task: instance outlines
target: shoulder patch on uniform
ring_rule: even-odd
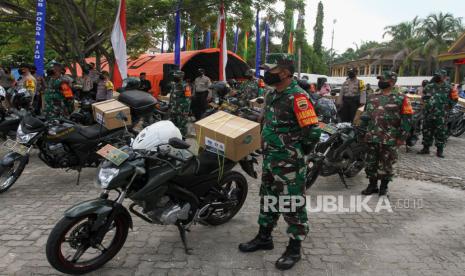
[[[318,122],[318,118],[315,111],[313,106],[309,100],[305,95],[306,94],[294,94],[294,112],[295,114],[300,127],[305,127],[311,125],[317,124]]]

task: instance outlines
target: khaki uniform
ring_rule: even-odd
[[[341,91],[336,99],[336,105],[340,108],[339,112],[342,122],[350,122],[352,123],[356,113],[360,105],[366,104],[366,96],[365,85],[363,81],[357,78],[352,79],[348,79],[344,82],[342,86]]]

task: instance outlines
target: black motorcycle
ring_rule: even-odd
[[[48,121],[34,117],[29,114],[23,118],[17,130],[16,141],[8,140],[3,145],[10,151],[2,159],[0,165],[0,193],[6,192],[18,180],[29,161],[30,152],[33,147],[39,148],[39,158],[48,166],[52,168],[59,168],[72,169],[76,170],[80,173],[81,169],[87,167],[97,167],[102,158],[95,152],[107,143],[114,143],[118,145],[124,145],[129,143],[131,137],[124,127],[113,130],[109,130],[98,124],[86,127],[64,119]]]
[[[16,89],[12,88],[5,93],[0,93],[0,139],[5,140],[8,138],[15,139],[16,135],[16,131],[21,121],[21,118],[27,110],[30,110],[30,106],[32,98],[30,94],[27,90],[23,89]],[[11,106],[8,110],[2,106],[2,102],[7,99],[8,98]]]
[[[87,126],[95,124],[95,122],[93,114],[92,104],[96,102],[96,101],[89,97],[83,97],[79,102],[79,106],[77,110],[74,111],[70,116],[70,120],[79,124]]]
[[[449,135],[451,135],[455,137],[460,137],[465,131],[465,107],[459,104],[456,104],[450,112],[449,112],[447,121],[448,131]]]
[[[56,224],[49,236],[46,247],[46,253],[49,263],[60,272],[72,274],[82,274],[96,270],[112,259],[117,254],[124,244],[128,234],[128,229],[133,227],[131,215],[122,203],[127,197],[134,202],[128,207],[130,212],[148,223],[164,225],[177,225],[187,255],[190,249],[187,244],[186,233],[193,224],[200,223],[206,225],[221,225],[232,219],[241,208],[247,196],[248,186],[246,178],[240,173],[232,170],[237,163],[225,158],[223,164],[215,153],[203,152],[197,157],[187,150],[191,146],[180,139],[171,138],[168,149],[159,146],[157,152],[138,152],[128,147],[122,149],[128,156],[119,166],[109,161],[104,161],[98,169],[97,183],[104,189],[99,198],[79,203],[66,211],[63,218]],[[257,162],[253,157],[239,161],[244,171],[252,177],[257,177],[252,164]],[[109,199],[110,191],[115,191],[119,194],[113,199]]]
[[[353,126],[349,123],[329,124],[319,123],[322,130],[320,141],[316,146],[312,153],[307,156],[308,164],[306,182],[306,188],[309,189],[315,182],[318,176],[328,176],[338,174],[345,187],[348,188],[345,178],[350,178],[356,176],[365,166],[365,161],[367,149],[364,143],[360,141],[364,134],[364,130],[361,127]]]

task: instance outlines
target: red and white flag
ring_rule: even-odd
[[[226,30],[226,19],[224,11],[224,6],[222,2],[220,9],[220,13],[219,17],[220,21],[219,27],[220,25],[219,46],[220,50],[219,55],[219,80],[222,81],[226,81],[226,68],[228,57],[227,49]]]
[[[114,51],[115,57],[115,62],[114,66],[113,77],[114,87],[117,88],[121,87],[124,79],[127,78],[127,61],[126,38],[126,0],[120,0],[119,6],[115,22],[113,28],[111,36],[111,43]]]

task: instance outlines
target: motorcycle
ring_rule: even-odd
[[[79,124],[88,126],[94,124],[95,124],[93,113],[92,104],[96,102],[95,101],[89,97],[85,97],[80,100],[79,104],[79,108],[73,112],[70,116],[70,120]]]
[[[83,274],[96,270],[112,259],[124,245],[129,229],[133,227],[131,213],[148,223],[162,225],[177,225],[186,254],[190,254],[191,250],[188,246],[186,232],[196,223],[215,226],[224,224],[233,218],[241,208],[248,194],[248,183],[243,174],[233,170],[235,162],[206,151],[201,152],[197,157],[187,149],[191,146],[183,141],[179,130],[170,121],[161,121],[146,128],[138,135],[130,147],[113,150],[113,156],[117,151],[120,157],[112,161],[113,157],[106,159],[99,167],[96,180],[103,190],[98,198],[80,203],[68,209],[50,233],[46,246],[46,255],[50,264],[60,272],[72,274]],[[243,170],[252,177],[257,177],[254,167],[255,158],[245,158],[239,162]],[[133,200],[128,209],[123,204],[125,199]],[[110,200],[110,191],[116,191],[118,195]]]
[[[449,111],[447,122],[449,135],[451,135],[455,137],[460,137],[465,131],[465,107],[459,104],[456,104],[450,112]]]
[[[103,146],[110,143],[121,146],[129,144],[132,137],[133,126],[137,123],[139,118],[153,109],[153,104],[147,108],[146,98],[128,93],[120,100],[125,103],[130,107],[133,123],[132,125],[110,130],[99,124],[95,124],[90,126],[82,126],[72,121],[65,119],[48,121],[43,118],[34,117],[30,113],[24,117],[18,127],[16,135],[16,141],[9,140],[3,145],[10,151],[0,161],[0,193],[6,192],[19,178],[29,161],[30,152],[34,146],[39,149],[39,158],[48,166],[52,168],[60,168],[77,170],[78,174],[77,183],[79,183],[81,168],[90,167],[97,167],[102,157],[95,153],[99,149]],[[123,122],[127,120],[124,114],[121,112],[116,115],[117,119]]]
[[[25,89],[11,89],[7,92],[0,86],[0,137],[3,141],[9,138],[13,140],[16,136],[16,131],[18,127],[21,120],[22,115],[25,111],[30,109],[31,97],[30,93]],[[9,110],[3,107],[2,102],[8,97],[10,100],[11,106]]]
[[[322,131],[320,141],[315,147],[312,153],[307,156],[308,164],[306,179],[306,188],[309,189],[315,182],[318,176],[328,176],[338,174],[343,185],[348,188],[345,178],[350,178],[356,176],[365,166],[365,160],[367,149],[365,145],[360,141],[364,134],[364,130],[360,127],[354,126],[349,123],[328,124],[320,123],[320,127]]]

